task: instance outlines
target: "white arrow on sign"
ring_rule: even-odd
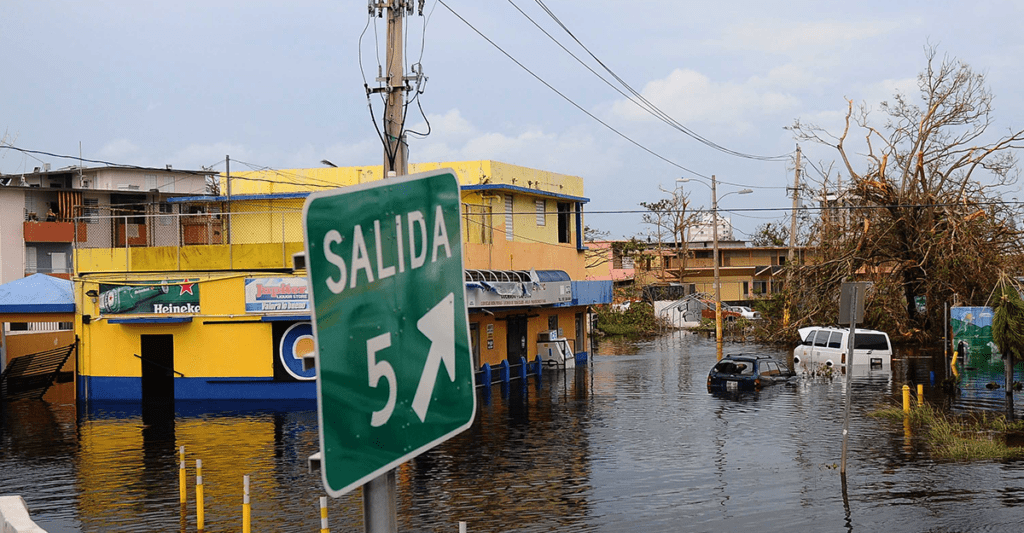
[[[421,422],[425,420],[441,363],[443,362],[447,370],[450,381],[454,382],[456,362],[455,357],[454,318],[454,293],[450,293],[422,317],[417,321],[417,327],[431,342],[426,361],[412,404],[413,409],[420,418]]]

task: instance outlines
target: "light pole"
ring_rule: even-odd
[[[719,269],[719,252],[718,233],[717,229],[718,225],[718,201],[716,183],[716,175],[711,175],[712,211],[713,249],[714,286],[715,294],[716,332],[717,356],[720,361],[723,355],[722,352],[723,335],[722,328],[722,314],[721,289]],[[730,192],[722,196],[723,198],[731,194],[748,194],[754,192],[750,189],[742,189],[742,190]],[[689,182],[690,178],[678,178],[676,182]]]

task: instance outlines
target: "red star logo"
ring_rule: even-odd
[[[191,295],[194,295],[193,291],[193,287],[194,283],[186,283],[180,285],[180,292],[179,296],[187,293]]]

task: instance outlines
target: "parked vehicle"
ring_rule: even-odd
[[[739,313],[741,317],[749,320],[753,320],[760,319],[761,317],[760,313],[746,306],[727,306],[728,310]]]
[[[828,368],[838,367],[844,373],[849,345],[849,329],[830,327],[808,327],[798,330],[803,342],[794,349],[794,368],[800,371],[813,371]],[[855,369],[863,365],[866,369],[890,372],[892,352],[891,342],[887,334],[880,331],[858,328],[855,333],[853,363]]]
[[[708,392],[731,391],[754,391],[770,385],[789,382],[795,376],[786,363],[774,359],[767,355],[749,354],[726,355],[711,369],[707,381]]]
[[[700,300],[705,305],[701,312],[702,319],[716,320],[716,305],[714,300]],[[730,310],[730,306],[722,303],[722,317],[723,321],[734,321],[742,316],[738,311]]]

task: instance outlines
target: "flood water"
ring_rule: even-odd
[[[999,361],[967,362],[961,394],[948,396],[930,382],[933,371],[938,384],[946,374],[942,357],[905,354],[893,363],[892,375],[854,377],[846,487],[839,472],[846,382],[814,378],[741,396],[713,396],[706,391],[706,375],[716,359],[715,342],[682,331],[651,341],[604,341],[589,366],[566,372],[546,371],[541,377],[480,393],[477,418],[471,429],[397,469],[399,531],[455,532],[464,520],[470,532],[777,531],[1020,531],[1024,512],[1024,461],[957,463],[933,461],[919,437],[899,424],[866,416],[869,411],[900,402],[902,384],[925,383],[927,401],[951,410],[984,408],[1002,412],[1003,390],[988,390],[985,383],[1002,381]],[[203,459],[205,532],[241,530],[242,476],[251,475],[253,531],[309,532],[319,530],[318,498],[324,494],[318,472],[308,472],[305,458],[318,450],[316,403],[184,403],[143,411],[138,404],[93,404],[79,411],[74,405],[23,401],[4,406],[0,438],[0,494],[22,494],[36,522],[49,532],[196,531],[195,490],[190,485],[188,506],[178,505],[178,446],[186,446],[189,482],[193,484],[195,459]],[[362,531],[361,494],[357,492],[328,502],[330,527],[335,532]],[[725,352],[761,351],[785,360],[791,351],[727,342]]]

